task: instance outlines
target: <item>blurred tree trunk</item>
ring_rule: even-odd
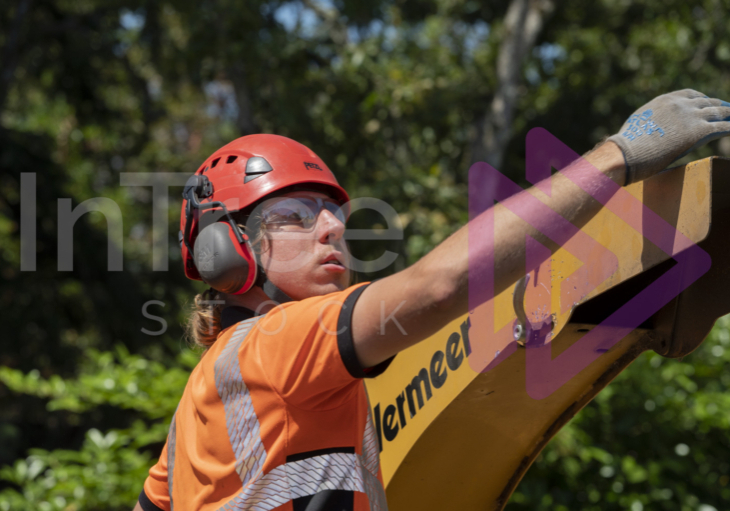
[[[229,74],[234,90],[238,111],[236,122],[238,128],[241,136],[257,133],[260,131],[258,124],[254,121],[253,107],[247,81],[247,75],[245,65],[241,61],[229,67]]]
[[[490,108],[478,123],[475,138],[472,144],[472,162],[484,161],[499,169],[503,161],[504,152],[512,133],[511,128],[518,96],[518,91],[523,64],[533,47],[546,19],[554,10],[553,0],[512,0],[504,19],[502,41],[499,52],[497,64],[497,73],[498,83]]]

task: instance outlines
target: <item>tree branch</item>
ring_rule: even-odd
[[[254,120],[252,104],[248,90],[245,65],[239,61],[234,64],[229,68],[228,73],[230,79],[233,85],[237,106],[238,106],[237,125],[242,136],[260,132],[258,125]]]
[[[511,136],[511,129],[521,76],[522,65],[534,45],[538,35],[542,29],[545,19],[554,9],[553,0],[512,0],[505,15],[503,29],[503,40],[499,52],[497,64],[498,85],[489,109],[477,126],[477,135],[472,145],[472,162],[485,161],[497,169],[501,167],[506,146]]]

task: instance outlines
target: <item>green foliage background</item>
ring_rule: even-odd
[[[379,278],[417,260],[467,220],[466,174],[477,123],[488,110],[496,86],[495,67],[507,3],[448,0],[314,2],[320,14],[300,2],[225,0],[214,1],[18,0],[0,5],[0,315],[3,325],[0,366],[0,510],[112,510],[132,508],[151,462],[159,455],[169,421],[197,355],[186,347],[182,328],[193,294],[203,288],[183,278],[177,246],[178,190],[170,190],[169,271],[152,272],[151,188],[120,186],[120,172],[176,172],[190,175],[210,152],[236,136],[259,131],[287,135],[315,148],[354,197],[377,197],[393,205],[406,229],[405,241],[355,245],[359,257],[378,256],[385,247],[400,253],[394,266],[363,279]],[[723,318],[698,351],[680,362],[645,353],[551,441],[519,487],[507,510],[650,509],[730,509],[730,372],[730,322]],[[531,127],[543,126],[580,152],[616,130],[633,110],[660,93],[689,86],[725,100],[730,98],[730,37],[727,30],[728,0],[567,0],[558,4],[525,63],[517,111],[502,170],[519,182],[523,172],[525,134]],[[74,271],[57,271],[57,198],[71,198],[74,206],[92,197],[111,197],[121,208],[124,221],[124,270],[106,271],[106,220],[96,212],[81,217],[74,230]],[[37,173],[37,271],[20,273],[20,173]],[[168,326],[162,335],[144,335],[161,327],[140,312],[147,301],[160,300],[148,312],[165,318]],[[372,227],[383,220],[364,211],[354,216],[351,227]],[[686,159],[730,152],[722,142],[712,144]]]

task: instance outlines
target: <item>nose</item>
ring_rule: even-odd
[[[321,243],[325,243],[339,240],[343,238],[345,230],[345,226],[343,222],[338,219],[334,214],[327,209],[323,208],[320,212],[317,220],[318,238]]]

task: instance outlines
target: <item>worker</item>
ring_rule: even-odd
[[[493,209],[494,241],[469,261],[468,236],[478,237],[488,230],[487,214],[476,217],[411,267],[376,282],[350,285],[350,256],[344,239],[349,197],[325,163],[310,149],[290,139],[274,135],[252,135],[237,139],[209,156],[185,187],[180,238],[185,274],[211,287],[197,298],[191,324],[193,337],[205,350],[186,387],[175,414],[159,461],[151,469],[134,511],[174,510],[386,510],[387,505],[379,467],[379,448],[362,379],[375,377],[385,371],[393,357],[467,312],[469,280],[494,267],[495,292],[509,287],[524,274],[525,236],[545,241],[545,236],[500,206]],[[602,207],[593,198],[606,183],[622,185],[645,180],[697,146],[730,133],[730,104],[689,89],[658,96],[635,113],[613,137],[551,179],[551,196],[541,199],[564,218],[579,226]],[[576,186],[569,175],[586,173],[586,161],[614,182],[597,178],[587,193]],[[521,201],[522,193],[507,200]]]

